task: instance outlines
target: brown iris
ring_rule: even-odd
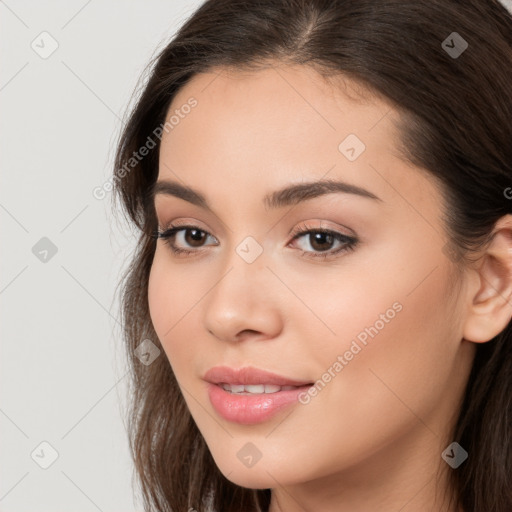
[[[310,243],[313,248],[320,251],[330,249],[334,239],[333,235],[326,233],[315,233],[310,235]],[[328,247],[325,246],[327,243]]]
[[[185,240],[187,244],[193,247],[200,247],[206,238],[207,237],[206,232],[196,229],[189,228],[185,230]]]

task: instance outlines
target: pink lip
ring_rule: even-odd
[[[225,366],[216,366],[207,371],[203,379],[214,384],[224,383],[231,384],[270,384],[282,386],[304,386],[312,383],[309,381],[300,381],[284,377],[277,374],[251,367],[246,367],[235,369]]]
[[[261,423],[270,419],[284,408],[298,402],[298,396],[313,384],[305,381],[299,381],[287,378],[265,371],[250,367],[235,369],[227,367],[214,367],[205,374],[204,380],[208,381],[208,393],[210,401],[218,414],[228,421],[246,425]],[[297,386],[295,389],[275,392],[249,395],[245,394],[233,394],[219,386],[223,383],[230,384],[272,384],[282,386]]]

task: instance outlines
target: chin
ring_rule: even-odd
[[[216,462],[217,467],[226,479],[239,486],[251,489],[262,489],[275,488],[276,486],[296,484],[301,481],[306,476],[297,474],[293,467],[289,468],[278,459],[271,460],[269,457],[263,457],[251,467],[245,467],[244,464],[235,457],[235,461],[222,459]]]

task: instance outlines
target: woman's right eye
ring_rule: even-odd
[[[217,242],[210,245],[219,245],[214,236],[196,226],[172,226],[168,229],[157,232],[157,237],[163,240],[171,249],[176,254],[188,254],[200,252],[198,250],[194,250],[194,248],[199,249],[204,246],[204,242],[210,237]]]

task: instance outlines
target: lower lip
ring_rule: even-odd
[[[295,389],[265,394],[234,394],[227,391],[218,385],[209,383],[208,388],[209,399],[217,413],[225,419],[232,422],[247,425],[261,423],[267,421],[284,408],[293,404],[299,403],[298,396],[309,389],[310,385],[295,388]]]

